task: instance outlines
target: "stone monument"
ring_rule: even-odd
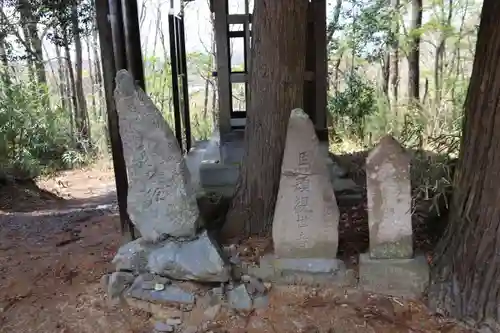
[[[366,290],[400,296],[417,296],[422,292],[428,281],[428,266],[425,256],[414,256],[412,234],[410,163],[410,158],[403,148],[393,137],[388,135],[382,138],[378,144],[369,154],[366,161],[367,195],[369,226],[370,248],[369,253],[360,255],[359,275],[360,279],[360,285]]]
[[[199,214],[196,201],[196,194],[190,179],[190,174],[174,134],[159,111],[142,89],[136,87],[133,77],[126,71],[122,70],[117,73],[116,80],[115,98],[119,119],[119,125],[128,177],[128,212],[131,220],[145,240],[156,241],[165,236],[182,237],[190,237],[194,236],[199,225]]]
[[[308,116],[300,109],[294,109],[291,113],[288,125],[286,143],[283,158],[280,183],[274,217],[272,233],[275,253],[273,258],[265,258],[261,259],[261,266],[267,260],[271,262],[276,274],[282,277],[287,276],[286,280],[293,283],[296,277],[303,282],[315,283],[322,279],[329,280],[336,279],[345,273],[344,263],[336,258],[338,243],[338,232],[339,212],[324,154],[321,148],[312,123]]]

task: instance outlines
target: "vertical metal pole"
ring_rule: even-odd
[[[145,84],[143,62],[141,48],[140,29],[138,11],[137,0],[122,0],[123,25],[125,44],[129,70],[137,83],[145,92]]]
[[[179,146],[182,152],[182,131],[181,127],[180,106],[179,96],[178,73],[178,69],[177,48],[176,41],[175,16],[171,11],[168,16],[169,30],[170,52],[171,69],[172,79],[172,84],[174,111],[174,120],[175,134],[178,141]]]
[[[129,232],[132,239],[135,238],[134,228],[127,213],[127,201],[128,183],[121,139],[119,131],[118,117],[113,95],[115,84],[115,77],[116,69],[113,45],[113,38],[111,29],[111,25],[108,19],[110,9],[107,1],[99,0],[95,2],[96,10],[96,19],[98,31],[100,48],[103,79],[107,111],[109,135],[111,143],[111,147],[116,187],[122,233]]]
[[[123,20],[121,0],[109,0],[109,15],[111,27],[112,35],[112,43],[114,51],[115,67],[117,71],[123,69],[128,69],[126,48],[125,45],[125,39],[123,27]],[[95,2],[100,2],[99,0]]]
[[[191,139],[190,114],[189,94],[188,85],[188,79],[187,64],[185,44],[184,15],[178,18],[179,26],[178,34],[179,38],[179,45],[180,63],[182,70],[182,79],[183,101],[184,106],[183,108],[184,128],[186,139],[186,152],[189,152],[192,144]]]

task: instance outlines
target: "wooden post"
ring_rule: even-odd
[[[126,48],[126,44],[124,32],[123,17],[121,0],[109,0],[108,4],[110,25],[111,26],[112,40],[113,52],[115,67],[117,71],[123,69],[128,69],[127,57]],[[113,80],[116,73],[115,71],[113,74]]]
[[[118,117],[115,102],[113,96],[115,81],[116,68],[111,25],[107,18],[110,13],[110,7],[107,1],[96,1],[96,19],[98,31],[101,56],[102,69],[108,120],[108,125],[115,179],[122,233],[128,232],[131,239],[135,239],[135,230],[127,212],[127,205],[128,183],[121,139],[119,131]]]
[[[315,60],[315,125],[317,132],[325,132],[318,136],[321,141],[328,141],[326,116],[327,108],[327,75],[328,71],[327,62],[326,17],[326,0],[314,0],[314,4],[313,8],[314,12],[314,20]]]
[[[215,25],[215,32],[217,59],[217,74],[219,102],[219,129],[221,136],[231,131],[230,115],[231,107],[231,87],[229,70],[230,70],[229,48],[228,41],[228,24],[227,20],[228,10],[227,0],[213,0],[213,4]]]
[[[141,48],[140,30],[137,4],[137,0],[127,0],[122,2],[122,11],[123,17],[125,46],[126,50],[129,70],[137,83],[146,92],[145,83],[143,63]]]

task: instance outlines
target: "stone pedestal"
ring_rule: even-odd
[[[261,257],[259,266],[246,267],[246,272],[263,280],[279,284],[289,284],[315,286],[321,285],[350,286],[355,286],[356,282],[353,270],[347,270],[343,261],[338,259],[304,258],[278,258],[274,255],[271,254]]]
[[[418,255],[410,259],[372,259],[368,253],[360,255],[359,262],[359,284],[362,289],[366,291],[402,297],[413,297],[417,298],[421,296],[428,284],[429,278],[429,266],[424,255]]]

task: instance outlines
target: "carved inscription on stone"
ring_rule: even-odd
[[[300,110],[293,110],[288,127],[286,146],[283,159],[282,172],[273,225],[273,237],[275,252],[277,256],[285,258],[335,258],[337,249],[338,237],[337,225],[339,216],[338,209],[327,171],[324,157],[321,153],[313,125],[306,115]]]

